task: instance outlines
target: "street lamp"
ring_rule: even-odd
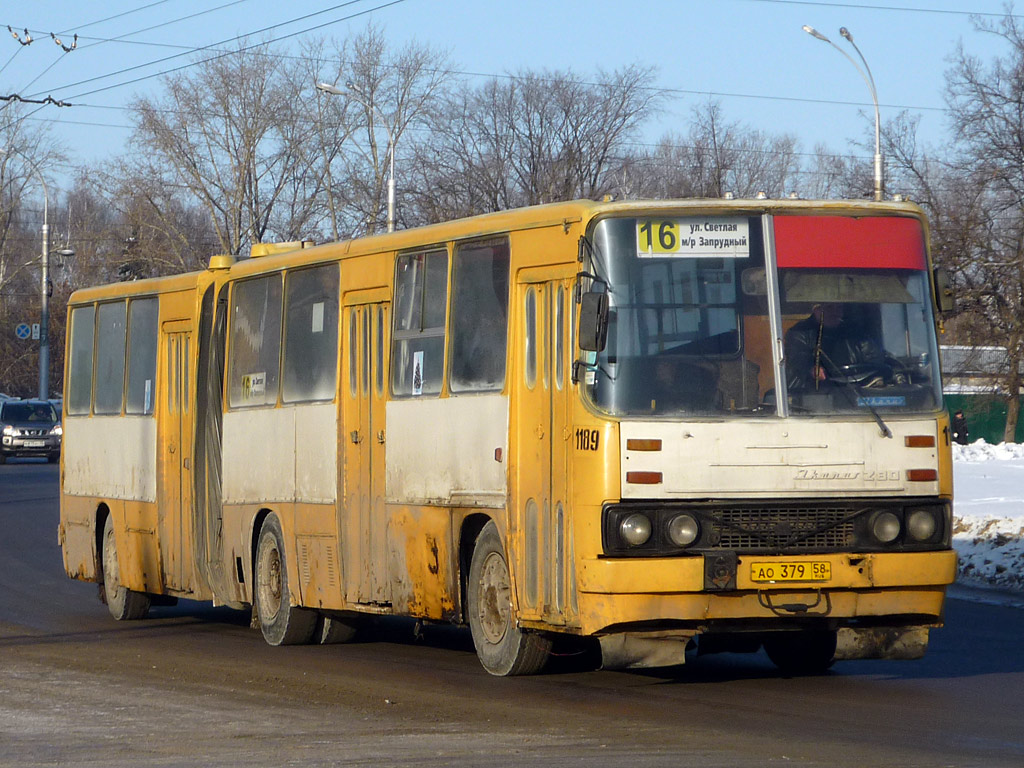
[[[395,182],[394,159],[395,148],[392,128],[373,104],[367,100],[362,91],[354,83],[346,82],[346,90],[340,89],[333,85],[324,82],[316,83],[316,88],[321,91],[333,95],[350,96],[376,114],[379,121],[385,128],[388,136],[389,169],[388,192],[388,208],[387,229],[389,233],[394,231],[395,209]]]
[[[49,320],[49,240],[48,213],[48,193],[45,179],[34,162],[19,150],[0,149],[0,154],[19,154],[28,164],[42,186],[44,197],[43,223],[41,231],[42,239],[41,262],[41,297],[39,367],[39,399],[49,399],[49,336],[48,332]],[[64,249],[58,252],[61,256],[74,256],[74,250]]]
[[[803,25],[802,29],[812,36],[829,44],[850,61],[868,85],[874,105],[875,125],[874,183],[874,200],[882,201],[884,194],[882,157],[880,147],[880,124],[879,107],[876,88],[870,69],[864,56],[854,41],[850,32],[846,27],[840,27],[839,34],[848,41],[857,53],[863,65],[863,70],[851,56],[825,36],[809,25]]]

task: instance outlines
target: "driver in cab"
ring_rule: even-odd
[[[787,386],[790,391],[805,391],[818,389],[824,382],[853,383],[861,387],[882,386],[888,368],[881,344],[867,333],[861,324],[856,321],[855,312],[847,309],[842,303],[822,303],[814,306],[810,315],[792,326],[785,336],[784,347]]]

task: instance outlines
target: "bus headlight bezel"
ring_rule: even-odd
[[[900,517],[891,510],[884,510],[877,513],[871,518],[870,529],[872,535],[876,541],[883,545],[892,545],[898,541],[903,529],[903,525]]]
[[[929,507],[908,508],[905,521],[905,529],[909,540],[919,544],[933,540],[940,529],[939,522],[936,517],[934,509]]]
[[[653,530],[651,518],[642,512],[632,512],[620,520],[618,527],[619,536],[627,546],[633,548],[642,546],[650,541]]]
[[[681,513],[672,516],[668,521],[666,527],[666,536],[671,543],[681,548],[686,548],[691,546],[700,539],[700,525],[698,521],[693,515],[686,513]]]

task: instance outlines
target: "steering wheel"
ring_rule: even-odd
[[[852,384],[859,387],[868,388],[885,386],[892,377],[892,369],[888,366],[878,363],[856,363],[847,365],[840,365],[836,374],[828,377],[836,383]]]

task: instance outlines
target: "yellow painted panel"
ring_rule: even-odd
[[[839,589],[950,584],[956,577],[956,554],[952,550],[940,552],[866,554],[839,554],[772,557],[757,555],[747,555],[740,558],[737,575],[737,589],[805,590],[829,587]],[[681,558],[588,559],[580,562],[580,591],[613,594],[695,592],[704,590],[704,558],[697,556]],[[754,562],[828,562],[831,566],[832,579],[826,584],[793,582],[767,585],[750,580],[750,564]]]
[[[702,622],[712,620],[766,620],[775,621],[779,618],[760,601],[757,591],[724,594],[580,594],[582,632],[592,634],[622,623],[647,621],[655,617],[667,620]],[[845,590],[828,592],[828,602],[823,601],[816,610],[824,611],[826,605],[830,606],[829,617],[836,618],[880,617],[911,614],[921,616],[924,624],[941,624],[944,590],[941,586],[880,590]],[[810,605],[817,600],[817,592],[806,589],[800,592],[790,591],[782,593],[786,602],[804,602]],[[752,630],[757,624],[747,624]]]

